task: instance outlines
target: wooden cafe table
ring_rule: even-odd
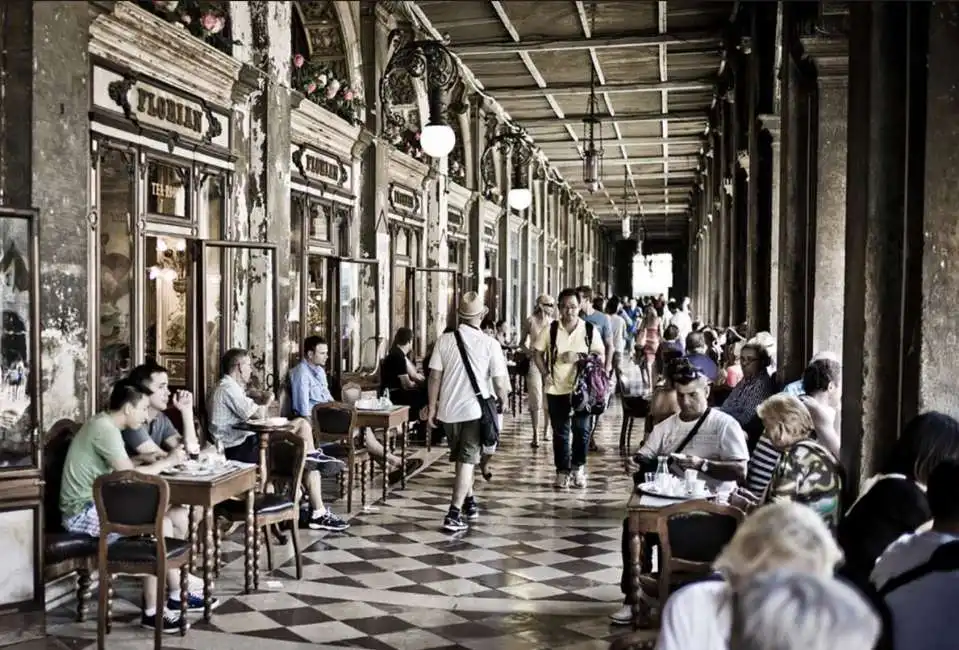
[[[651,620],[651,607],[641,596],[641,588],[640,577],[642,570],[643,538],[644,534],[657,532],[658,513],[662,508],[676,504],[677,500],[660,498],[640,493],[634,489],[627,505],[627,536],[632,583],[630,587],[631,593],[633,624],[634,629],[647,626]]]
[[[383,409],[357,409],[356,426],[362,430],[365,427],[370,427],[375,431],[380,429],[384,430],[384,449],[389,452],[390,431],[398,431],[400,435],[401,460],[402,464],[401,477],[401,488],[406,489],[406,467],[409,427],[409,405],[394,405]],[[387,497],[389,472],[384,469],[384,475],[382,497],[385,502]],[[429,434],[426,438],[428,452],[431,447]]]
[[[268,478],[268,468],[267,459],[271,434],[278,432],[292,432],[296,426],[294,421],[283,418],[268,418],[263,420],[251,420],[233,425],[235,429],[253,432],[258,435],[259,443],[259,467],[260,477],[259,486],[262,491]]]
[[[244,587],[245,593],[252,593],[255,572],[259,570],[259,543],[254,527],[254,496],[257,484],[257,474],[255,466],[230,460],[221,471],[211,474],[196,475],[184,472],[161,475],[169,486],[169,500],[171,504],[189,506],[190,524],[188,539],[191,555],[190,568],[192,573],[196,565],[193,550],[198,534],[199,518],[194,516],[194,508],[202,508],[205,533],[202,540],[204,599],[204,619],[209,622],[211,615],[210,605],[212,600],[214,567],[218,566],[219,558],[214,556],[215,542],[214,537],[215,523],[213,511],[215,506],[233,497],[245,495],[247,506],[245,533],[245,576]]]

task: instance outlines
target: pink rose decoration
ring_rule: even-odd
[[[347,89],[344,93],[343,98],[347,101],[352,101],[354,98],[354,94],[352,90]]]
[[[293,64],[295,68],[301,68],[305,63],[305,58],[300,54],[296,54],[293,59]]]
[[[216,16],[214,28],[210,30],[211,34],[216,34],[220,32],[225,28],[226,24],[226,18],[222,16]]]
[[[307,94],[311,94],[315,92],[317,89],[316,83],[311,82],[307,84],[306,88],[306,92]]]

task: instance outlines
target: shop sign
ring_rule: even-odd
[[[292,145],[292,163],[301,176],[310,180],[345,188],[349,187],[350,175],[348,168],[336,156],[309,148],[305,145]]]
[[[420,208],[421,206],[419,195],[414,191],[410,189],[394,183],[389,186],[389,201],[393,212],[399,215],[410,217],[416,219],[422,219]]]
[[[218,118],[206,103],[199,99],[187,98],[144,82],[132,76],[123,76],[110,82],[107,87],[108,96],[113,103],[122,110],[125,117],[138,126],[144,126],[208,143],[221,144],[214,141],[222,134],[223,128]]]

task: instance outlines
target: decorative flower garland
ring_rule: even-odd
[[[353,125],[360,124],[363,120],[362,112],[365,107],[359,92],[349,86],[348,82],[339,80],[331,68],[312,63],[301,54],[295,54],[293,58],[293,87],[302,92],[308,99],[332,112]]]
[[[193,0],[138,0],[139,5],[170,22],[188,30],[191,34],[225,53],[232,55],[232,46],[239,42],[230,38],[228,8],[225,3],[213,1]]]

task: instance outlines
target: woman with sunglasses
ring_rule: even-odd
[[[538,447],[538,434],[542,425],[542,440],[547,440],[548,418],[544,417],[544,379],[535,363],[530,363],[526,378],[526,386],[528,397],[528,406],[531,416],[533,428],[533,440],[531,445],[534,449]],[[536,306],[532,314],[523,324],[523,330],[520,340],[522,351],[528,359],[532,357],[531,345],[540,335],[556,318],[555,299],[551,296],[544,294],[537,299]]]

